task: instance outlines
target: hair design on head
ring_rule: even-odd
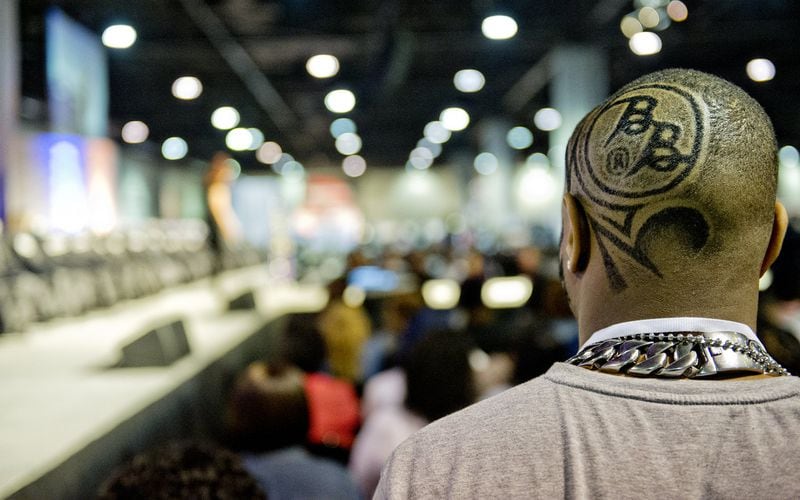
[[[621,291],[629,286],[621,268],[622,260],[628,270],[631,265],[657,278],[663,278],[663,270],[652,257],[667,238],[679,243],[685,254],[697,254],[707,247],[714,229],[705,200],[692,191],[702,171],[719,160],[720,151],[732,137],[710,130],[712,121],[716,129],[722,122],[713,114],[722,115],[727,111],[723,107],[741,105],[746,100],[744,120],[751,120],[756,116],[771,127],[757,104],[740,89],[718,78],[691,70],[669,70],[645,76],[624,87],[584,118],[575,129],[567,149],[567,190],[583,201],[589,224],[595,235],[612,291]]]

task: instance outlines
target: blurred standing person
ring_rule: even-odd
[[[209,244],[216,257],[216,271],[221,270],[224,266],[224,258],[227,251],[242,242],[242,232],[241,223],[233,208],[231,186],[236,177],[230,163],[231,158],[227,153],[218,152],[213,155],[208,169],[204,178],[205,190],[206,216],[209,227]]]
[[[363,348],[371,334],[371,322],[363,306],[349,303],[346,299],[345,294],[347,283],[345,278],[339,278],[328,284],[329,300],[326,306],[319,314],[318,325],[326,344],[329,368],[331,373],[335,376],[349,381],[353,383],[360,381],[361,375],[361,359]]]
[[[316,455],[335,459],[343,464],[347,463],[354,438],[361,421],[358,396],[354,384],[349,381],[333,376],[323,370],[327,357],[326,343],[317,326],[316,316],[312,314],[297,314],[291,316],[287,326],[278,339],[278,344],[272,357],[274,362],[291,364],[300,368],[304,373],[303,383],[305,395],[309,409],[310,421],[306,442],[307,448]]]
[[[319,498],[349,500],[357,500],[359,496],[355,486],[343,465],[332,460],[312,455],[304,447],[310,421],[308,407],[304,391],[303,372],[298,368],[287,365],[273,366],[258,362],[251,365],[240,376],[230,398],[227,415],[227,424],[232,441],[242,454],[244,466],[267,493],[269,499],[296,499]]]
[[[429,423],[473,403],[476,397],[475,383],[469,357],[474,345],[464,333],[447,330],[430,332],[416,344],[401,364],[405,385],[405,398],[402,405],[383,405],[370,413],[356,439],[350,458],[349,469],[365,498],[371,498],[379,481],[381,469],[395,447],[409,436]]]

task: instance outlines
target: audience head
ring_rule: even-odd
[[[226,422],[232,445],[237,449],[255,452],[264,452],[283,448],[304,443],[309,429],[309,412],[303,386],[303,373],[300,369],[287,365],[277,366],[254,362],[239,378],[232,392],[229,402]]]
[[[306,373],[312,373],[322,370],[327,357],[327,349],[325,341],[317,325],[317,316],[313,314],[295,314],[290,317],[286,327],[279,335],[279,340],[275,355],[273,357],[277,362],[290,364],[296,366]]]
[[[761,107],[739,87],[717,77],[693,70],[672,69],[649,74],[623,87],[585,117],[576,128],[567,147],[566,193],[564,200],[564,228],[561,250],[565,283],[578,318],[587,313],[595,317],[595,327],[637,318],[681,315],[707,316],[710,312],[722,318],[750,322],[755,316],[758,277],[777,255],[786,221],[785,209],[775,203],[777,168],[776,140],[770,121]]]
[[[474,345],[468,336],[460,332],[448,330],[441,330],[428,333],[414,345],[403,362],[407,383],[406,407],[432,421],[456,411],[474,402],[476,397],[475,388],[469,357]]]
[[[236,454],[208,443],[186,442],[174,442],[135,456],[131,461],[117,470],[101,488],[97,498],[101,500],[138,500],[142,499],[167,500],[190,498],[201,500],[211,500],[266,499],[265,495],[256,482],[244,468]]]

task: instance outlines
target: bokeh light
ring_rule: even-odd
[[[434,158],[436,158],[442,154],[442,148],[441,144],[435,143],[426,138],[421,138],[417,143],[417,147],[428,149],[431,153]]]
[[[423,170],[428,168],[432,165],[434,157],[432,153],[429,149],[422,147],[417,147],[410,152],[409,159],[409,163],[415,168],[419,170]]]
[[[341,134],[348,133],[356,133],[357,127],[354,121],[348,118],[343,117],[335,120],[331,123],[330,128],[330,132],[333,138],[338,138]]]
[[[352,155],[357,153],[361,150],[362,142],[361,137],[354,133],[347,132],[342,134],[336,138],[335,145],[338,152],[344,155]]]
[[[746,66],[746,73],[750,79],[756,82],[763,82],[772,80],[775,77],[776,71],[774,64],[768,59],[762,58],[757,58],[748,62]]]
[[[475,157],[474,162],[474,167],[477,172],[482,175],[489,175],[495,172],[499,165],[498,159],[494,154],[487,152],[482,152]]]
[[[171,88],[173,96],[179,99],[186,100],[191,100],[195,99],[201,95],[203,88],[201,81],[197,78],[193,76],[183,76],[176,79],[173,83]]]
[[[448,141],[451,136],[451,131],[446,128],[440,121],[430,121],[424,128],[424,136],[433,143],[442,144]]]
[[[220,130],[228,130],[238,125],[240,120],[239,112],[235,108],[228,106],[223,106],[216,109],[211,116],[211,122],[214,127]]]
[[[351,91],[344,89],[338,89],[332,91],[327,94],[324,100],[324,103],[327,109],[335,113],[346,113],[350,111],[355,107],[356,101],[355,95]]]
[[[262,144],[256,152],[256,157],[259,162],[266,164],[273,164],[279,160],[283,152],[279,144],[270,141]]]
[[[228,148],[234,151],[243,151],[248,150],[252,142],[252,135],[248,129],[239,127],[231,130],[227,133],[225,141]]]
[[[623,34],[628,38],[630,38],[634,35],[643,31],[643,27],[637,18],[629,15],[623,17],[620,23],[620,28]]]
[[[562,123],[562,118],[560,112],[553,108],[548,107],[538,110],[534,116],[534,123],[539,130],[550,131],[558,129]]]
[[[489,39],[498,40],[504,40],[512,38],[517,33],[518,27],[516,21],[511,17],[503,15],[494,15],[484,19],[481,26],[483,35]]]
[[[629,41],[629,48],[634,54],[642,56],[653,55],[661,51],[662,45],[661,38],[656,33],[644,31],[633,35]]]
[[[340,67],[338,59],[335,56],[327,54],[318,54],[308,59],[306,63],[306,69],[310,75],[316,78],[329,78],[336,75],[338,72]]]
[[[342,162],[342,169],[347,176],[355,178],[364,174],[367,167],[365,159],[358,155],[352,155],[344,158]]]
[[[660,21],[660,16],[657,10],[649,6],[647,6],[640,9],[637,16],[643,27],[648,28],[654,28],[659,25]]]
[[[113,25],[106,28],[101,35],[102,42],[106,47],[118,49],[125,49],[131,47],[135,42],[137,38],[136,30],[132,26],[121,24],[117,25]]]
[[[170,160],[178,160],[184,158],[188,152],[188,146],[185,140],[179,137],[170,137],[162,143],[161,151],[164,158]]]
[[[131,144],[136,144],[144,142],[149,137],[149,129],[147,125],[140,121],[129,121],[121,128],[121,136],[124,142]]]
[[[440,115],[439,120],[446,129],[450,131],[460,131],[465,129],[469,124],[470,120],[470,116],[464,109],[457,107],[451,107],[442,111]]]
[[[506,137],[507,142],[512,149],[522,150],[531,146],[533,142],[533,134],[528,128],[521,126],[516,126],[509,130]]]
[[[666,10],[669,18],[676,22],[681,22],[685,21],[688,17],[688,8],[682,1],[678,0],[673,0],[667,5]]]
[[[480,71],[473,69],[465,69],[457,72],[454,77],[454,85],[459,92],[472,93],[480,91],[485,86],[485,77]]]
[[[787,145],[780,148],[779,153],[779,159],[781,164],[784,165],[800,166],[800,154],[795,147],[790,145]]]
[[[256,128],[247,128],[248,132],[250,133],[251,139],[250,143],[247,149],[255,151],[259,149],[264,142],[265,138],[263,132]]]

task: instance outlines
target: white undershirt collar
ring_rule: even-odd
[[[739,333],[756,342],[763,348],[762,344],[750,327],[742,323],[726,320],[697,317],[667,317],[632,321],[615,324],[597,331],[590,337],[584,345],[588,345],[614,338],[627,336],[642,333],[693,332],[699,332],[706,333],[724,331]]]

